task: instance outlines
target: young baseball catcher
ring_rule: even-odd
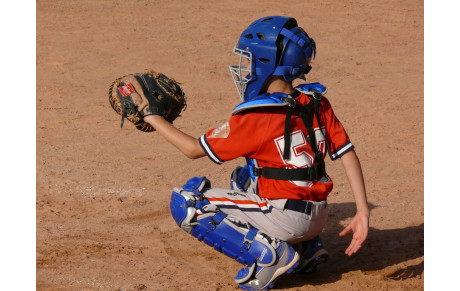
[[[241,289],[264,290],[271,288],[278,277],[286,273],[313,272],[318,264],[327,260],[328,255],[319,236],[327,220],[327,197],[333,186],[331,178],[327,175],[324,160],[327,152],[332,160],[341,159],[355,198],[357,211],[349,225],[341,232],[340,237],[353,231],[353,240],[345,252],[350,256],[360,249],[367,237],[369,226],[369,211],[360,163],[348,136],[325,97],[326,87],[318,83],[303,84],[293,88],[292,80],[302,78],[311,70],[310,62],[316,55],[315,41],[291,17],[271,16],[254,21],[242,34],[233,52],[239,57],[238,65],[229,67],[242,102],[233,111],[228,122],[207,132],[197,139],[175,128],[171,123],[185,106],[185,95],[175,81],[155,72],[125,76],[116,80],[109,90],[112,107],[121,115],[135,124],[138,129],[146,131],[155,130],[188,157],[193,159],[208,156],[216,165],[240,157],[246,158],[247,165],[237,167],[231,175],[231,189],[212,188],[207,177],[192,177],[179,189],[173,189],[170,206],[173,218],[182,229],[219,251],[243,264],[234,279]]]

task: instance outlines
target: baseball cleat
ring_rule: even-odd
[[[258,263],[256,263],[249,267],[246,267],[240,270],[234,280],[239,284],[239,288],[246,290],[266,290],[270,289],[274,286],[274,282],[280,275],[291,273],[298,264],[300,257],[298,253],[293,248],[283,241],[276,250],[278,257],[276,263],[267,267],[254,266]]]
[[[307,274],[315,272],[319,264],[327,262],[329,257],[328,253],[323,244],[320,235],[310,240],[305,241],[295,245],[294,248],[300,255],[299,265],[293,271],[293,273],[302,273]]]

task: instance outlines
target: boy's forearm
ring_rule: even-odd
[[[341,159],[343,165],[351,187],[353,192],[357,208],[357,212],[369,216],[369,209],[368,205],[364,180],[360,162],[354,150],[352,150],[344,155]]]
[[[169,142],[179,149],[183,154],[192,159],[198,158],[202,157],[206,155],[204,151],[201,147],[197,139],[183,132],[176,128],[162,117],[157,115],[145,116],[144,121],[150,124]]]

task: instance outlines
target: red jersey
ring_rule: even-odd
[[[293,112],[291,122],[291,152],[289,160],[283,160],[284,142],[284,132],[287,107],[259,107],[261,108],[250,109],[231,116],[230,120],[222,126],[210,130],[199,139],[201,146],[209,157],[218,164],[240,157],[255,159],[257,167],[294,168],[310,167],[314,162],[314,155],[310,146],[307,142],[308,134],[307,130],[298,114]],[[276,199],[290,199],[320,201],[325,200],[333,187],[333,183],[327,174],[323,178],[317,181],[290,181],[271,179],[259,177],[257,183],[258,194],[261,198]],[[333,161],[354,148],[344,128],[335,115],[328,100],[323,96],[319,112],[321,125],[321,131],[315,117],[313,120],[313,127],[315,131],[318,149],[325,155],[327,151]],[[297,91],[292,96],[299,105],[306,105],[312,97]]]

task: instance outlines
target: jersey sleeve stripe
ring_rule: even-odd
[[[342,157],[345,154],[350,151],[354,149],[354,145],[349,141],[346,143],[334,152],[330,154],[331,160],[335,160]]]
[[[225,162],[222,160],[217,156],[209,145],[206,139],[206,136],[204,135],[199,138],[199,142],[201,146],[210,159],[214,162],[218,164],[221,164]]]

